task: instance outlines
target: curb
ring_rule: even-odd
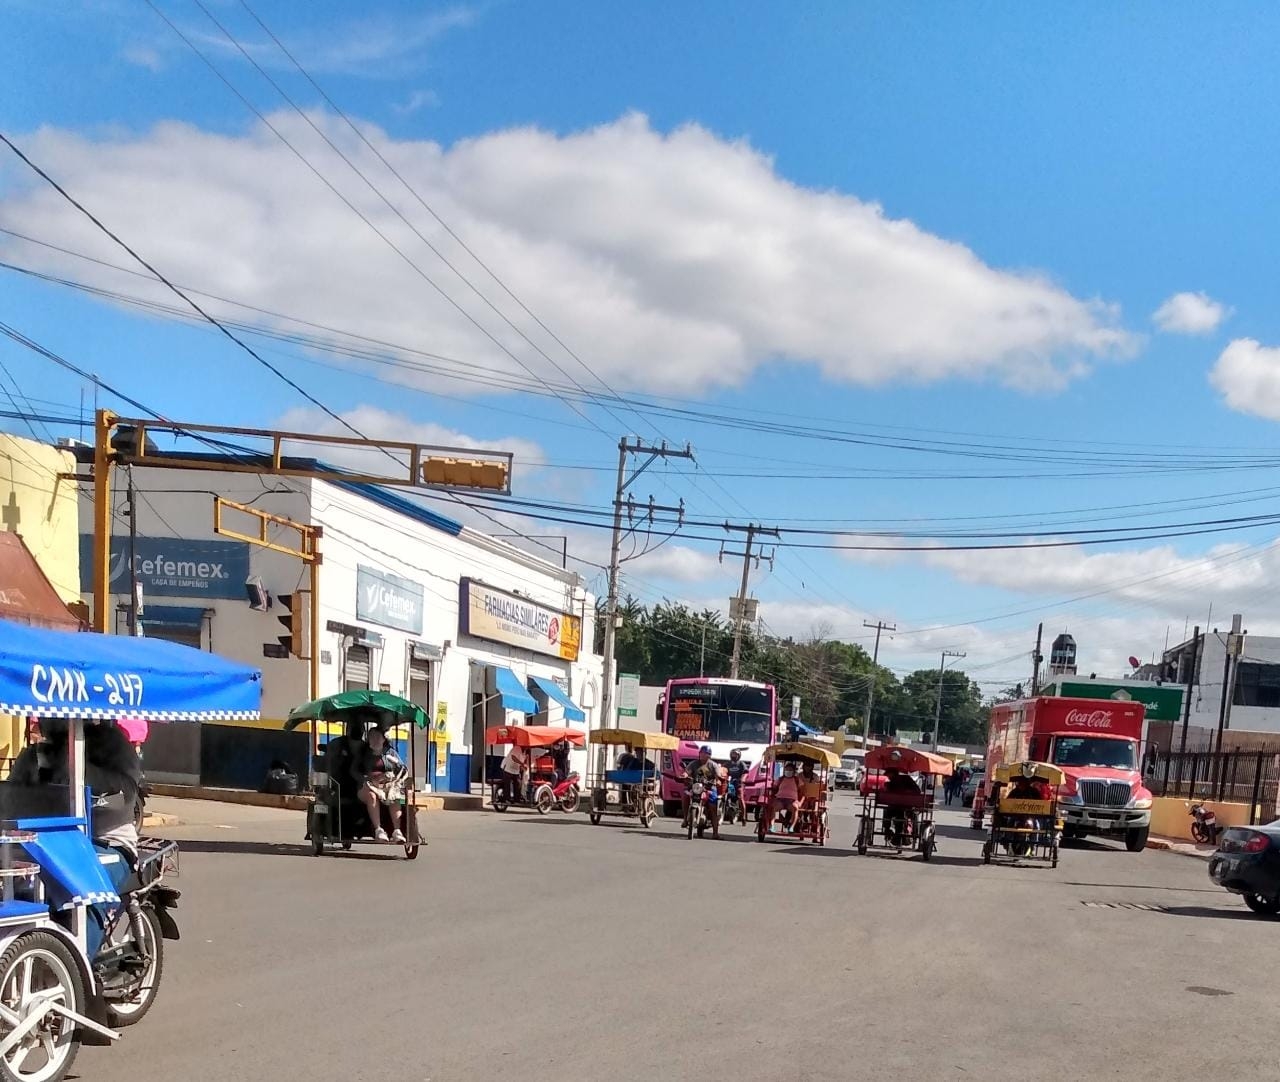
[[[305,794],[292,795],[270,794],[241,790],[159,783],[150,783],[150,790],[153,795],[181,799],[205,800],[223,803],[297,811],[306,811],[311,801]],[[457,793],[415,793],[415,807],[425,811],[478,811],[483,809],[485,797],[478,795]]]
[[[144,818],[143,823],[143,828],[146,829],[160,827],[168,827],[182,825],[177,816],[165,813],[147,813]]]
[[[1170,852],[1176,855],[1206,861],[1210,860],[1214,850],[1207,851],[1191,847],[1195,844],[1172,839],[1149,837],[1146,848],[1161,851]]]

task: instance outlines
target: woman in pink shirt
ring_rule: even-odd
[[[775,784],[769,811],[770,820],[773,821],[781,810],[786,813],[786,825],[789,830],[794,824],[794,812],[800,797],[800,789],[795,763],[785,763],[782,774]]]

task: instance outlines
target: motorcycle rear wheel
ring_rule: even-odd
[[[567,814],[574,814],[578,809],[580,801],[580,792],[576,786],[570,788],[560,802],[561,810]]]
[[[158,918],[153,909],[145,906],[142,910],[143,935],[149,941],[143,946],[150,951],[151,961],[147,969],[138,979],[136,992],[126,1000],[107,1000],[106,1005],[110,1025],[117,1029],[137,1024],[150,1010],[155,1000],[163,971],[163,939]],[[120,918],[127,923],[127,916]]]

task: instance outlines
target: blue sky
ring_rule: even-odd
[[[342,331],[448,357],[456,375],[483,363],[527,381],[577,382],[719,415],[950,443],[947,455],[783,436],[586,403],[580,415],[555,396],[500,392],[253,337],[254,345],[324,402],[390,438],[447,435],[517,448],[520,496],[602,508],[621,431],[694,443],[701,477],[673,468],[637,485],[638,495],[685,501],[693,517],[790,524],[822,519],[862,536],[880,520],[917,520],[921,536],[939,538],[962,516],[1023,516],[969,524],[1055,538],[1074,508],[1096,525],[1154,526],[1270,511],[1274,469],[1266,463],[1280,409],[1280,344],[1269,259],[1276,246],[1277,72],[1269,50],[1280,16],[1267,5],[1124,4],[1032,9],[1022,4],[410,4],[252,4],[317,81],[512,290],[586,363],[571,358],[472,262],[335,117],[237,0],[205,0],[206,6],[396,205],[528,338],[519,336],[352,175],[191,0],[154,0],[180,31],[407,254],[400,259],[282,146],[143,0],[44,4],[0,0],[19,61],[0,70],[0,127],[183,286],[325,325],[319,338],[351,345]],[[862,618],[883,615],[905,630],[884,648],[890,665],[928,664],[942,646],[966,649],[985,680],[1022,676],[1036,620],[1074,632],[1087,667],[1110,670],[1214,612],[1245,611],[1250,630],[1265,630],[1274,526],[1091,548],[869,556],[784,548],[754,583],[768,627],[800,635],[817,626],[863,641]],[[215,335],[3,270],[0,319],[171,416],[212,422],[328,424],[281,382]],[[990,463],[969,453],[995,443],[1053,456],[1143,456],[1164,470],[1176,454],[1214,455],[1211,470],[1074,477],[886,479],[802,476],[870,468],[900,473],[1057,472],[1070,466]],[[128,262],[10,158],[0,163],[0,227],[115,263]],[[710,543],[677,538],[626,568],[642,598],[723,599],[735,578]],[[4,262],[168,303],[144,281],[0,233]],[[82,383],[6,340],[0,357],[24,392],[62,414],[81,401]],[[574,551],[598,561],[605,541],[599,532],[572,528]],[[282,320],[214,304],[216,312],[279,330]],[[1248,448],[1264,468],[1238,469]],[[533,533],[559,527],[509,519]]]

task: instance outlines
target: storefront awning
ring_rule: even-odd
[[[538,714],[538,704],[528,692],[513,671],[501,666],[492,666],[497,693],[504,708],[527,714]]]
[[[565,720],[570,721],[585,722],[586,718],[584,713],[553,680],[532,675],[529,680],[552,701],[563,707]]]
[[[68,609],[20,536],[14,533],[0,532],[0,617],[37,627],[74,631],[78,631],[81,625]]]

